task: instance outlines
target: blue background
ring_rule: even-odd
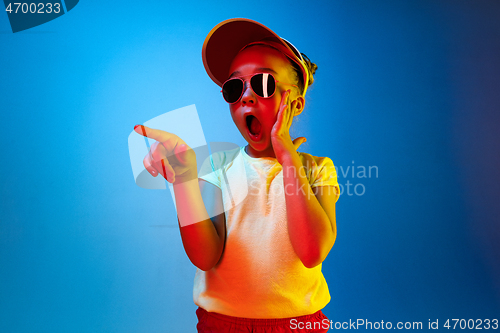
[[[500,144],[500,2],[494,1],[367,1],[248,2],[244,3],[145,1],[81,1],[70,13],[36,28],[12,34],[6,13],[0,15],[0,122],[2,126],[0,177],[0,332],[195,332],[195,306],[192,301],[193,268],[182,248],[169,191],[144,190],[134,184],[126,140],[134,125],[183,106],[196,104],[207,141],[223,141],[244,144],[215,85],[205,72],[201,58],[202,42],[212,27],[226,18],[245,17],[264,23],[309,56],[319,67],[314,84],[308,92],[306,111],[297,118],[292,134],[309,138],[300,150],[321,156],[329,156],[339,168],[339,183],[364,184],[364,195],[347,194],[346,188],[337,204],[338,240],[322,267],[333,299],[323,312],[334,321],[365,319],[372,321],[422,321],[425,328],[429,320],[453,318],[500,318],[500,229],[499,224]],[[340,172],[350,166],[377,166],[379,177],[363,178]]]

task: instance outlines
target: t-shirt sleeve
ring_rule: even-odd
[[[221,188],[220,172],[220,168],[216,168],[214,163],[214,159],[212,155],[211,155],[207,158],[206,158],[201,167],[198,173],[198,178],[206,181],[220,188]]]
[[[327,157],[322,157],[317,159],[317,164],[312,172],[312,177],[311,188],[319,186],[332,186],[336,187],[337,193],[340,193],[339,185],[337,179],[337,173],[333,163],[331,159]]]

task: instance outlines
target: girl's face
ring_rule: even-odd
[[[288,89],[292,89],[292,93],[290,97],[290,104],[291,106],[292,96],[298,96],[298,89],[287,84],[296,84],[296,77],[293,72],[292,66],[286,56],[274,48],[260,45],[256,45],[243,50],[234,59],[230,67],[229,78],[242,76],[245,81],[244,90],[240,100],[233,104],[229,104],[231,115],[234,122],[242,135],[248,143],[248,154],[253,157],[275,157],[271,142],[271,131],[277,119],[282,96]],[[256,95],[250,87],[250,79],[252,75],[259,73],[269,73],[273,75],[277,81],[284,83],[276,83],[276,90],[273,96],[269,98],[263,98]]]

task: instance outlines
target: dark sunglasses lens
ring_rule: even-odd
[[[243,91],[243,81],[239,79],[231,79],[233,80],[226,81],[223,86],[222,89],[224,99],[229,103],[234,103],[238,101]]]
[[[274,94],[275,88],[275,81],[273,75],[266,73],[261,74],[257,74],[252,77],[250,82],[253,90],[258,96],[266,98],[270,97]]]

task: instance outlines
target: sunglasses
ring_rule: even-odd
[[[242,79],[245,77],[251,76],[250,80],[250,86],[253,92],[258,96],[262,98],[271,98],[274,94],[276,90],[276,83],[285,84],[299,88],[297,85],[281,82],[275,79],[273,75],[269,73],[256,73],[258,74],[253,74],[231,78],[224,82],[221,91],[226,102],[230,104],[234,104],[240,100],[243,94],[246,80]]]

